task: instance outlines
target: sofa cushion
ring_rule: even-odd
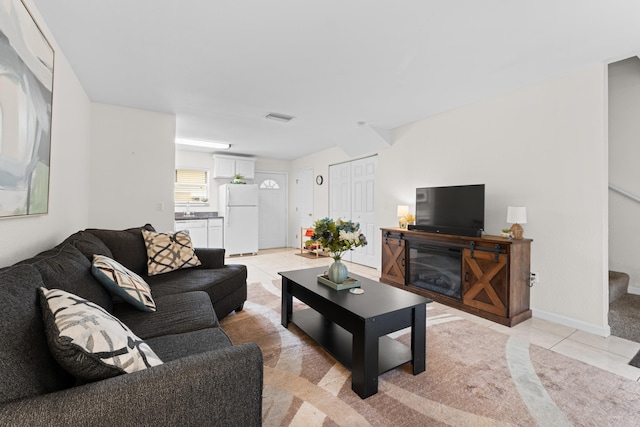
[[[119,297],[125,302],[130,304],[136,308],[143,311],[150,312],[156,311],[156,305],[152,297],[149,285],[138,275],[111,258],[100,255],[94,255],[91,271],[95,278],[113,295]]]
[[[20,262],[20,264],[32,264],[41,274],[45,287],[61,289],[79,296],[99,305],[109,312],[113,310],[113,300],[108,291],[91,275],[91,262],[75,247],[70,244],[65,245],[40,253],[34,257]]]
[[[152,337],[163,335],[183,333],[206,328],[219,326],[218,320],[209,297],[205,292],[197,291],[159,297],[155,298],[157,312],[150,313],[142,312],[127,304],[115,304],[113,314],[130,328],[136,335],[145,340]]]
[[[93,381],[142,370],[152,366],[160,365],[162,362],[149,346],[129,330],[124,324],[100,307],[82,298],[59,289],[48,289],[40,287],[40,297],[46,334],[50,349],[57,361],[69,372],[82,381]]]
[[[168,335],[152,338],[146,341],[151,348],[166,362],[201,353],[232,346],[232,342],[226,334],[221,328],[209,328],[201,330],[179,334]]]
[[[142,228],[149,231],[156,231],[149,223],[144,226],[122,230],[90,229],[85,230],[98,238],[108,247],[112,254],[110,257],[134,272],[140,275],[145,275],[147,272],[147,257],[145,244],[141,232]]]
[[[160,233],[142,230],[142,235],[144,239],[148,259],[147,264],[147,270],[149,276],[165,273],[180,269],[198,266],[201,262],[196,255],[188,232],[184,231],[180,231],[173,233]]]
[[[170,295],[188,291],[196,291],[198,290],[207,292],[213,302],[233,292],[239,287],[246,286],[247,271],[245,265],[235,265],[231,264],[217,269],[206,269],[198,268],[183,270],[178,270],[168,274],[147,277],[146,280],[153,292],[154,296]]]
[[[59,390],[73,386],[75,379],[58,366],[48,349],[38,298],[38,288],[44,285],[40,273],[33,265],[17,265],[0,271],[0,402],[3,403]]]
[[[98,254],[113,258],[113,255],[104,242],[94,235],[86,231],[78,231],[70,236],[56,247],[61,247],[66,244],[70,244],[77,248],[90,262],[93,260],[93,255]]]

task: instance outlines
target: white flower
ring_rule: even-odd
[[[356,233],[352,232],[347,232],[343,230],[339,230],[339,236],[340,240],[343,240],[348,242],[351,244],[355,243],[357,238]]]

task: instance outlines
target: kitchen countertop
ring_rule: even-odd
[[[216,212],[193,212],[189,215],[187,215],[183,212],[175,212],[175,221],[192,220],[199,220],[213,218],[223,218]]]

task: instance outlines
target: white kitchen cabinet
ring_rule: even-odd
[[[235,161],[236,174],[242,175],[243,178],[248,179],[253,179],[255,175],[255,160],[239,159]]]
[[[224,248],[223,231],[223,218],[209,218],[208,221],[208,248]]]
[[[213,156],[213,178],[233,178],[235,174],[235,160],[225,157]]]
[[[192,244],[194,248],[208,248],[208,221],[205,219],[201,220],[193,220],[175,221],[175,231],[187,230],[191,238]]]
[[[255,159],[231,156],[213,155],[213,178],[233,178],[237,173],[248,179],[253,179],[255,175]]]

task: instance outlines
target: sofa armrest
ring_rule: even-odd
[[[0,406],[0,425],[51,426],[109,426],[170,425],[193,426],[211,425],[230,426],[261,426],[263,374],[263,363],[262,354],[256,343],[247,343],[178,359],[153,368],[92,383],[57,392],[13,402]]]
[[[202,264],[199,268],[204,268],[211,269],[220,268],[225,265],[225,250],[221,248],[195,248],[195,252]]]

